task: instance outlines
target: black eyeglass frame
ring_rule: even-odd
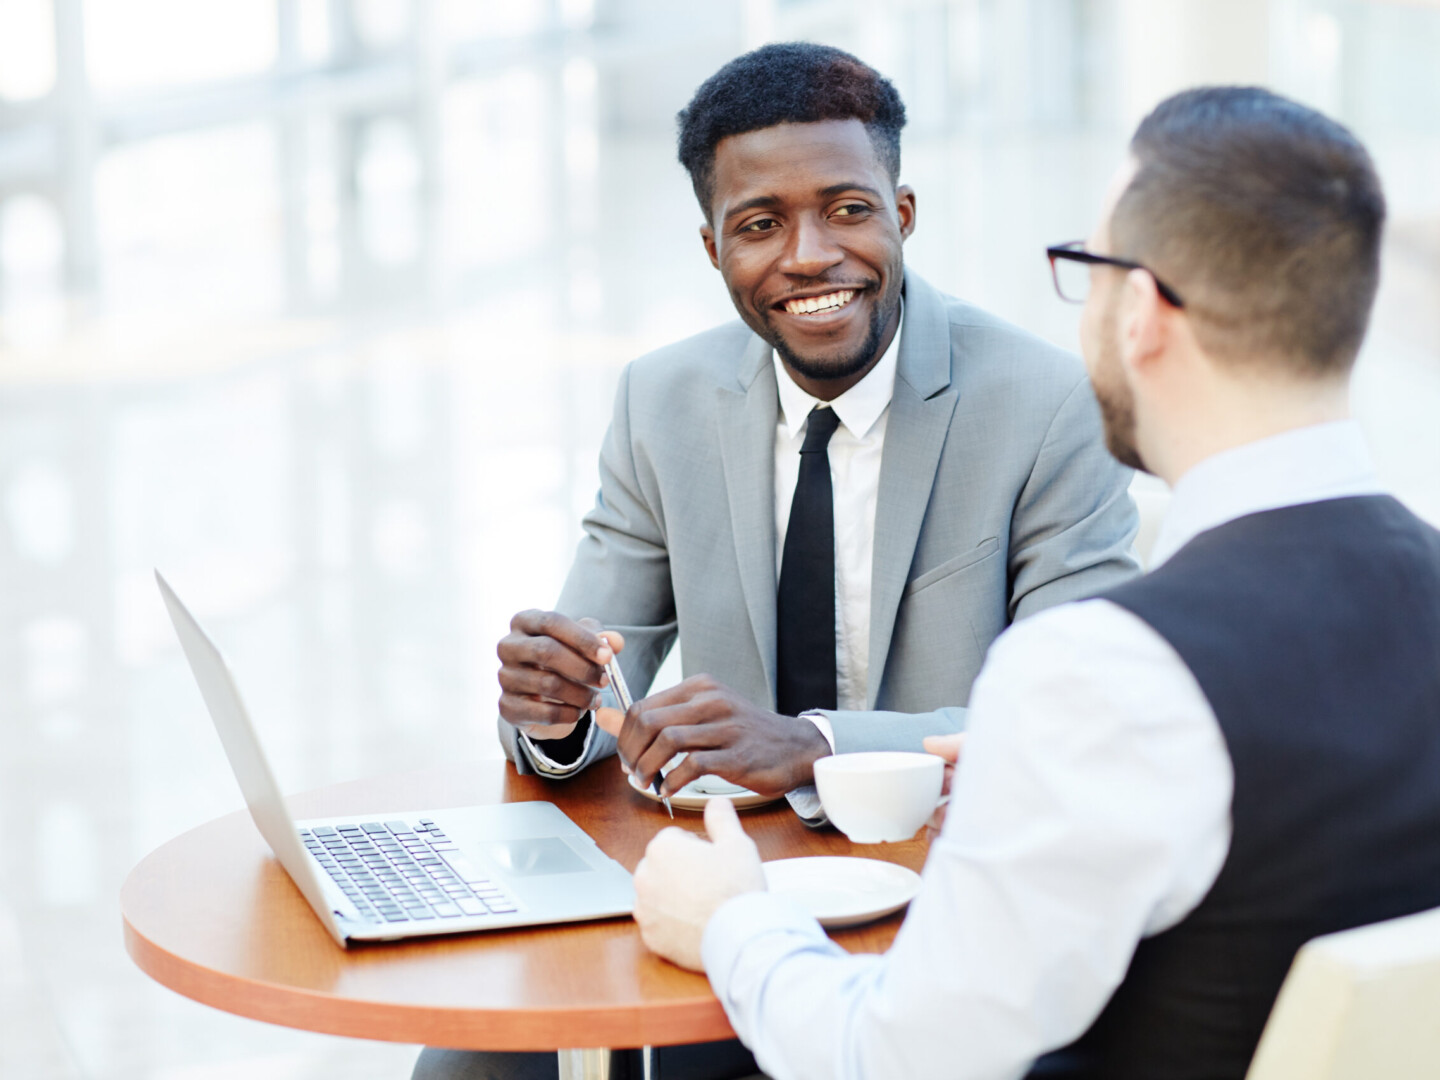
[[[1048,247],[1046,251],[1052,270],[1052,276],[1057,293],[1065,302],[1082,303],[1066,297],[1060,285],[1056,261],[1061,259],[1088,265],[1106,265],[1131,270],[1145,270],[1155,282],[1158,292],[1169,304],[1178,309],[1186,307],[1180,295],[1143,264],[1130,260],[1101,255],[1084,250],[1084,240],[1078,240]]]

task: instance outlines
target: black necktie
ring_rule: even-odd
[[[798,480],[790,511],[777,595],[777,708],[782,715],[795,716],[812,709],[835,709],[837,702],[836,673],[835,538],[832,487],[827,446],[840,421],[831,407],[816,407],[809,415],[800,460]]]

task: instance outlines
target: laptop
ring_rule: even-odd
[[[182,646],[257,828],[329,933],[340,945],[605,918],[631,914],[635,898],[630,874],[551,802],[529,802],[295,821],[287,807],[231,673],[221,654],[157,569],[157,582]]]

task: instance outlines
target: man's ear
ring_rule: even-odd
[[[907,239],[914,231],[916,219],[916,196],[914,190],[908,185],[902,185],[896,188],[896,206],[902,240]]]
[[[713,227],[708,223],[701,225],[699,231],[708,256],[713,266],[718,270],[719,266],[718,251]]]
[[[1167,343],[1168,325],[1166,305],[1157,288],[1154,277],[1146,270],[1128,271],[1124,282],[1122,303],[1120,309],[1120,360],[1132,375],[1145,372],[1164,351]]]

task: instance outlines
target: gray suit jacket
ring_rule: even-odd
[[[836,750],[919,749],[923,735],[962,727],[971,686],[991,641],[1012,621],[1044,608],[1104,591],[1139,571],[1130,548],[1139,523],[1127,489],[1130,476],[1104,449],[1098,409],[1079,359],[973,307],[944,295],[907,271],[904,325],[882,460],[875,525],[869,670],[869,707],[877,712],[833,712]],[[769,346],[737,320],[639,358],[623,372],[600,460],[601,488],[556,609],[573,617],[591,616],[626,636],[621,662],[633,693],[642,696],[678,634],[685,676],[707,672],[760,706],[775,708],[776,579],[773,451],[779,398]],[[522,771],[530,771],[529,751],[503,719],[498,728],[508,754]],[[581,765],[614,752],[615,739],[595,729]]]

